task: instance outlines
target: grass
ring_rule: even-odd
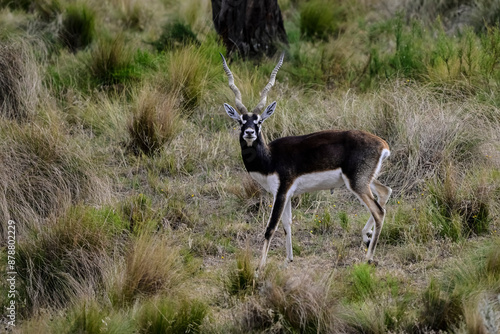
[[[379,179],[393,189],[375,258],[379,266],[367,266],[360,233],[370,215],[346,189],[306,194],[292,200],[294,261],[285,266],[285,235],[280,227],[275,234],[264,273],[254,276],[273,199],[248,176],[241,162],[237,126],[227,116],[221,104],[235,100],[221,66],[219,53],[224,51],[212,28],[209,1],[153,0],[143,7],[131,0],[42,1],[1,3],[0,64],[0,221],[16,221],[17,321],[13,333],[197,333],[357,333],[496,332],[500,306],[496,297],[500,291],[498,255],[500,186],[498,62],[499,28],[491,20],[494,10],[480,23],[467,14],[473,25],[455,30],[460,22],[452,19],[456,1],[424,2],[419,7],[407,1],[399,4],[411,17],[389,11],[390,1],[356,2],[327,11],[323,1],[280,1],[290,44],[269,99],[278,101],[277,111],[262,127],[267,140],[328,129],[362,129],[383,137],[391,148],[391,157],[385,161]],[[277,60],[245,61],[236,57],[229,64],[248,108],[255,106]],[[305,24],[323,22],[314,15],[330,17],[323,31]],[[73,46],[62,43],[64,27],[71,27]],[[9,289],[6,270],[0,272],[0,291]],[[8,265],[7,248],[0,247],[0,264]],[[8,240],[6,224],[0,224],[1,239]],[[476,0],[474,10],[478,13],[488,2]],[[432,11],[442,13],[441,21],[427,18]],[[0,306],[9,305],[7,294],[0,293]]]
[[[36,109],[38,105],[39,97],[42,92],[41,79],[38,66],[37,66],[34,54],[28,44],[19,39],[14,38],[1,44],[0,51],[0,70],[2,74],[0,81],[0,116],[10,119],[15,119],[21,121],[31,118],[36,113]]]
[[[163,94],[152,89],[145,89],[137,99],[137,105],[135,108],[134,115],[128,129],[130,137],[130,147],[137,153],[139,149],[146,154],[151,155],[157,153],[168,142],[176,135],[180,127],[179,97],[174,94]]]
[[[60,37],[64,45],[69,48],[72,52],[76,52],[79,49],[85,48],[91,44],[95,38],[96,34],[96,26],[95,28],[96,14],[84,3],[77,3],[67,7],[63,19]]]

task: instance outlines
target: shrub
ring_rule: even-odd
[[[24,120],[28,119],[34,115],[38,104],[41,87],[41,79],[38,72],[38,67],[28,44],[20,41],[13,40],[9,41],[0,41],[0,115],[9,119]]]
[[[73,52],[86,47],[92,43],[96,35],[95,28],[95,20],[96,14],[84,3],[79,3],[75,4],[72,4],[68,6],[64,15],[60,35],[62,42]]]
[[[480,61],[481,69],[482,74],[487,77],[491,77],[496,80],[500,80],[500,76],[498,74],[498,70],[500,66],[500,28],[498,25],[493,27],[488,27],[486,34],[483,34],[481,38],[481,43],[482,49]]]
[[[141,93],[137,100],[133,113],[133,117],[128,128],[130,139],[130,147],[137,153],[141,151],[148,155],[152,155],[158,152],[167,143],[173,139],[179,129],[178,97],[174,94],[166,94],[150,89],[144,89]]]

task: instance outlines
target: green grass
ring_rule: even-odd
[[[85,48],[91,44],[94,40],[96,35],[96,13],[83,2],[70,5],[66,8],[63,18],[60,36],[62,43],[73,52],[75,52],[80,49]]]
[[[346,189],[306,194],[292,200],[292,233],[294,261],[285,266],[285,236],[280,225],[272,242],[265,271],[254,276],[273,199],[250,178],[242,165],[237,126],[226,114],[222,105],[235,101],[221,65],[219,53],[225,51],[213,30],[209,0],[153,0],[142,6],[132,0],[97,1],[41,0],[0,4],[0,97],[0,220],[16,220],[16,254],[18,318],[13,333],[182,333],[335,333],[497,332],[493,319],[498,316],[500,208],[499,98],[499,33],[494,8],[484,16],[488,1],[476,0],[465,18],[472,24],[459,30],[453,18],[456,2],[425,3],[399,2],[395,9],[412,17],[386,10],[381,1],[325,7],[324,1],[280,1],[290,44],[268,100],[279,102],[275,114],[264,124],[263,133],[267,140],[328,129],[364,129],[387,140],[392,155],[383,165],[379,180],[394,189],[375,256],[378,266],[365,265],[361,231],[370,215]],[[277,59],[245,60],[235,57],[229,63],[247,108],[255,106]],[[4,269],[9,260],[5,247],[0,247],[0,263]],[[0,273],[0,291],[8,289],[5,270]],[[0,224],[1,239],[8,240],[6,224]],[[72,35],[70,45],[61,42],[65,32]],[[0,307],[8,304],[7,294],[1,294]],[[443,14],[438,21],[432,12]]]

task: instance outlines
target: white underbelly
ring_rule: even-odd
[[[297,178],[293,184],[290,190],[292,195],[296,195],[308,192],[312,192],[322,190],[326,190],[336,188],[342,186],[344,183],[341,170],[339,169],[328,171],[312,173],[303,175]]]
[[[344,183],[340,168],[335,170],[305,174],[296,179],[288,191],[288,195],[291,196],[308,192],[312,192],[322,190],[328,190],[342,186]],[[266,175],[256,172],[249,172],[250,176],[255,180],[267,191],[274,195],[276,195],[280,184],[278,174],[272,174]]]

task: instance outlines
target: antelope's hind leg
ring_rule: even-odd
[[[374,179],[370,185],[370,188],[373,194],[377,195],[377,202],[384,210],[389,198],[392,193],[392,189],[382,184],[378,180]],[[362,231],[362,235],[363,241],[367,248],[369,247],[372,238],[373,232],[372,228],[375,222],[372,214],[364,227]]]

